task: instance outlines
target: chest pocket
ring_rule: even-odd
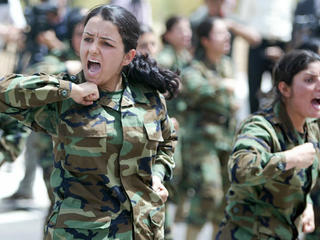
[[[161,126],[161,122],[159,121],[153,121],[155,122],[148,123],[144,123],[144,127],[146,132],[147,138],[147,148],[150,152],[151,150],[150,154],[152,157],[156,155],[158,149],[159,143],[163,142],[164,140],[162,135]]]
[[[160,126],[160,122],[152,122],[150,123],[144,123],[144,131],[146,135],[143,138],[145,142],[143,145],[144,150],[142,151],[142,155],[139,156],[137,164],[137,173],[146,184],[151,184],[152,166],[154,164],[159,144],[164,141],[162,135],[161,127]]]
[[[107,167],[107,124],[108,120],[104,116],[103,109],[97,109],[85,108],[77,111],[75,110],[69,112],[61,116],[61,123],[59,129],[59,136],[61,143],[60,149],[62,154],[61,154],[60,159],[63,163],[64,167],[70,172],[89,174],[105,174]]]

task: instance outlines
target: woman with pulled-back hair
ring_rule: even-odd
[[[179,86],[179,78],[174,72],[158,68],[155,62],[147,57],[136,54],[136,47],[139,34],[139,26],[134,16],[126,10],[118,6],[104,5],[91,10],[85,20],[85,26],[80,49],[80,55],[83,71],[75,76],[38,74],[27,76],[14,74],[3,78],[0,84],[0,110],[21,121],[34,130],[48,132],[53,138],[55,161],[51,181],[55,197],[55,205],[47,224],[45,239],[123,239],[163,239],[164,204],[169,194],[162,182],[171,178],[174,162],[172,157],[174,142],[176,138],[171,121],[167,114],[165,99],[162,93],[169,97],[175,96]]]
[[[225,209],[226,214],[216,238],[218,240],[232,239],[239,240],[268,239],[297,240],[299,235],[313,232],[315,228],[315,222],[313,205],[310,193],[319,178],[319,147],[320,131],[319,127],[320,107],[320,58],[318,54],[304,50],[294,50],[285,54],[276,64],[273,71],[274,89],[275,95],[271,104],[260,111],[253,114],[243,121],[239,128],[234,141],[233,148],[228,164],[229,177],[231,184],[227,194],[228,203]]]

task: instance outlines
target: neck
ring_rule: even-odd
[[[121,76],[117,78],[113,80],[113,79],[110,81],[107,82],[109,83],[105,85],[100,87],[101,89],[101,90],[105,91],[112,92],[118,91],[122,89],[122,76],[120,75]]]
[[[288,107],[286,104],[286,110],[289,117],[294,127],[298,132],[303,133],[304,131],[304,126],[306,119],[303,117],[297,114],[294,110],[294,108]]]
[[[177,54],[178,53],[179,54],[180,53],[186,48],[182,47],[173,46],[173,47]]]
[[[206,55],[207,59],[211,62],[209,63],[215,64],[219,62],[222,57],[222,55],[218,55],[215,53],[211,53],[213,52],[206,51]]]

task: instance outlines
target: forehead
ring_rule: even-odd
[[[189,20],[185,18],[182,18],[178,20],[173,26],[173,28],[189,27],[190,25]]]
[[[306,69],[302,70],[301,72],[313,74],[320,74],[320,61],[313,61],[315,62],[311,62],[307,65]]]
[[[142,33],[144,34],[140,35],[139,40],[148,39],[155,39],[155,34],[151,32],[145,32],[147,33]]]
[[[118,28],[116,25],[109,21],[104,20],[101,16],[95,16],[91,18],[90,18],[85,27],[84,30],[85,33],[88,33],[100,36],[111,36],[119,38],[121,38],[119,32]]]

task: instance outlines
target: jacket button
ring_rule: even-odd
[[[64,89],[61,91],[61,95],[64,97],[67,97],[68,95],[68,91]]]
[[[72,81],[74,81],[78,78],[76,76],[72,75],[71,74],[70,79]]]

